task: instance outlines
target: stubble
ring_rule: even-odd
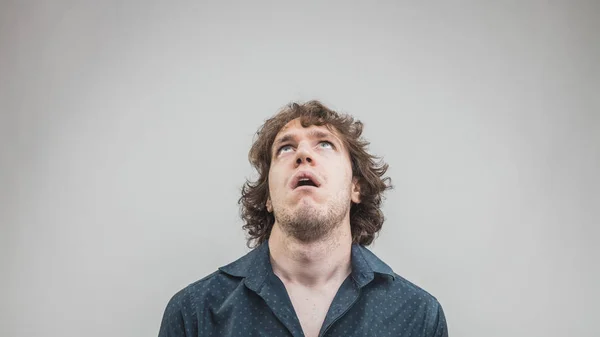
[[[335,228],[341,225],[344,219],[348,213],[351,205],[349,199],[349,191],[341,191],[324,207],[317,207],[309,203],[303,205],[299,205],[293,209],[274,209],[274,215],[283,232],[301,242],[310,243],[326,239]],[[304,204],[304,199],[299,201]]]

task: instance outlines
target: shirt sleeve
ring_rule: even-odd
[[[432,333],[431,337],[448,337],[448,333],[447,324],[444,312],[441,305],[436,300],[436,310],[437,312],[435,313],[436,317],[434,320],[433,331],[433,335]]]
[[[186,293],[186,289],[183,289],[174,295],[167,304],[162,320],[158,337],[184,337],[197,335],[197,326],[195,323],[196,318],[191,306],[189,298]]]

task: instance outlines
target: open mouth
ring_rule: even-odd
[[[310,186],[317,187],[317,184],[314,182],[309,178],[302,178],[297,182],[296,187],[306,186]]]
[[[294,178],[292,182],[292,189],[295,189],[299,187],[317,187],[317,189],[320,185],[319,181],[314,175],[309,172],[299,172]]]

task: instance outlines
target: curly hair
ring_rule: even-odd
[[[238,202],[240,206],[240,214],[244,223],[243,229],[247,231],[248,241],[248,247],[255,247],[268,240],[272,228],[275,221],[273,214],[267,211],[266,204],[269,194],[268,178],[271,162],[272,147],[276,136],[287,123],[298,118],[303,127],[316,126],[324,126],[338,134],[348,151],[351,163],[353,177],[357,179],[360,190],[360,204],[352,203],[350,210],[350,222],[353,243],[357,243],[365,246],[371,244],[382,227],[384,220],[384,216],[380,208],[384,191],[392,188],[391,178],[384,176],[388,168],[387,164],[381,159],[367,152],[368,142],[362,138],[363,124],[349,115],[339,113],[329,109],[319,101],[313,100],[302,104],[292,102],[279,111],[276,115],[269,119],[257,130],[252,147],[249,152],[249,161],[257,171],[259,178],[255,181],[247,180],[241,189],[241,197]]]

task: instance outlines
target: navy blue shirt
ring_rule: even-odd
[[[209,336],[304,336],[300,323],[283,283],[272,271],[268,243],[263,243],[243,257],[200,280],[187,286],[172,297],[165,310],[158,337]],[[439,337],[448,336],[446,321],[442,308],[435,297],[393,272],[391,268],[364,247],[354,243],[351,252],[351,273],[341,285],[330,306],[318,336],[326,337],[383,336]]]

